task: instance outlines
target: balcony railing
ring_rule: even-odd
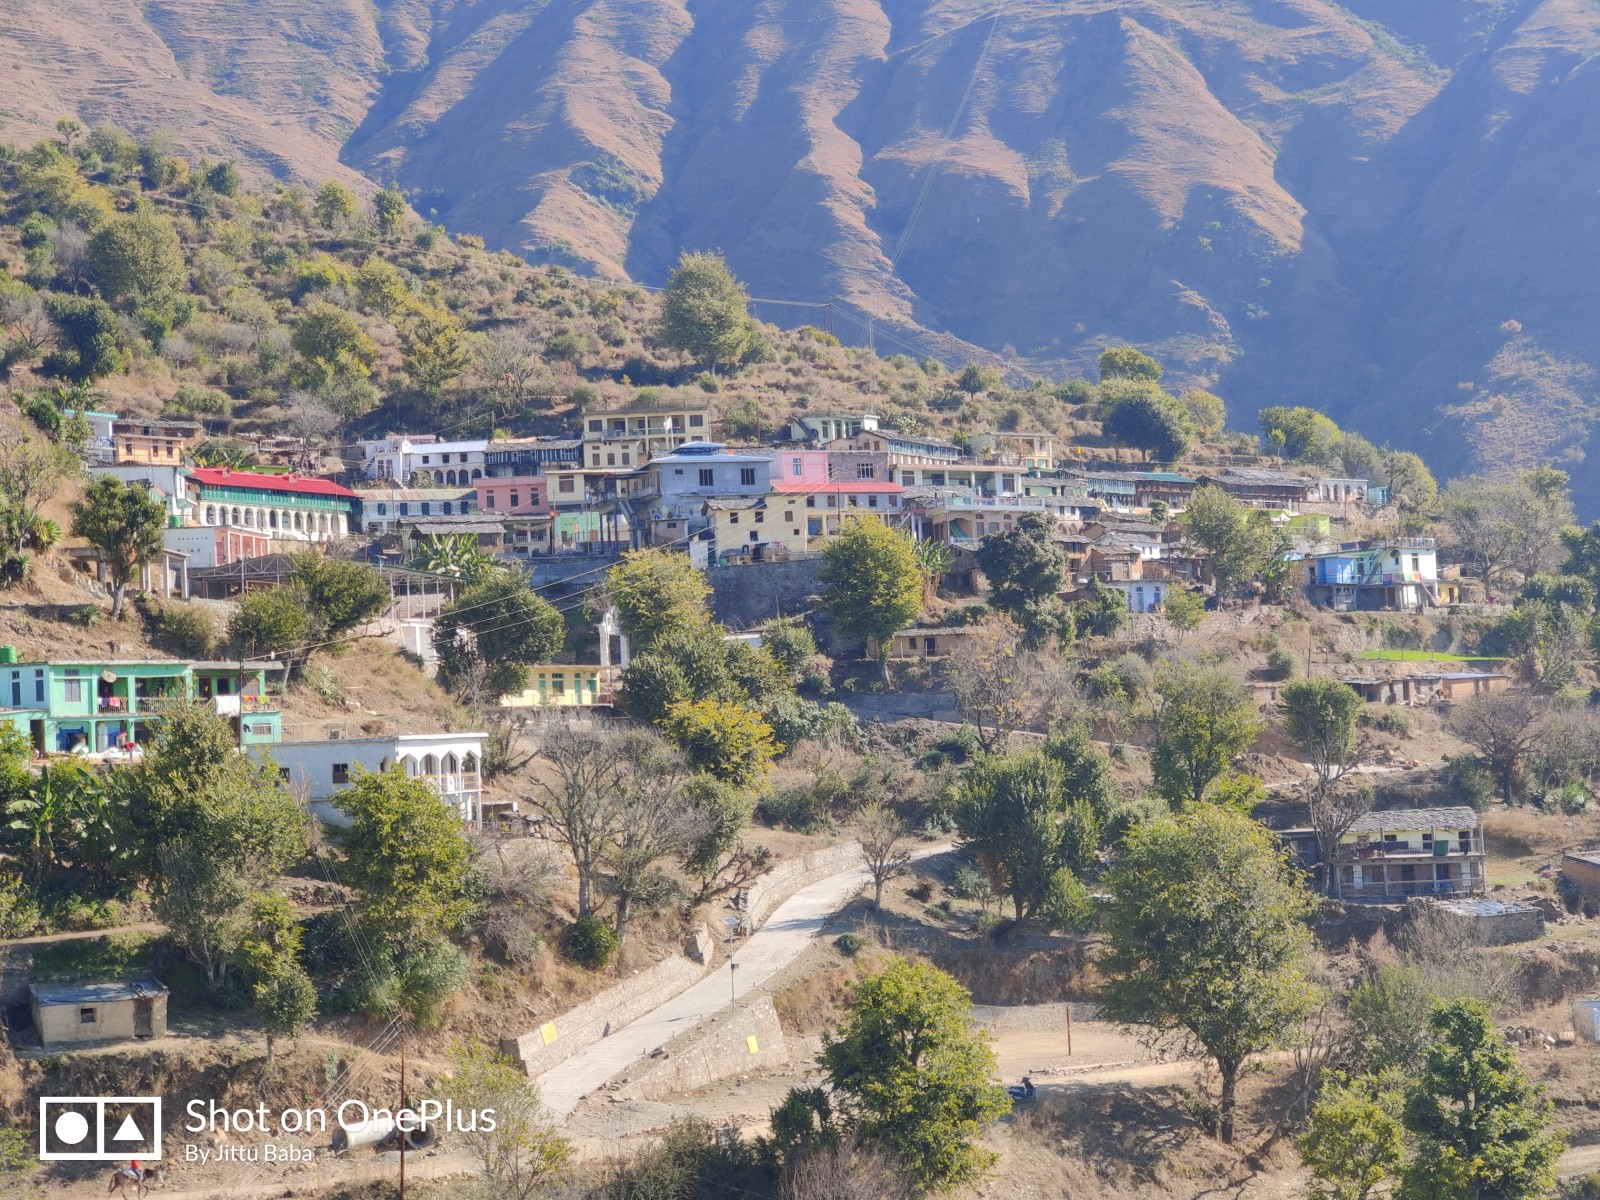
[[[1426,845],[1402,841],[1348,845],[1343,847],[1342,861],[1349,862],[1366,860],[1452,858],[1483,856],[1485,852],[1482,840],[1474,837],[1464,845],[1458,840],[1440,840]],[[1447,848],[1442,851],[1438,848],[1442,845]]]

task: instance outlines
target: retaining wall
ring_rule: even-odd
[[[949,694],[941,692],[919,693],[887,693],[840,693],[837,699],[861,719],[891,721],[913,718],[958,722],[962,719],[958,708]]]
[[[820,589],[818,574],[821,560],[819,556],[717,568],[708,572],[708,579],[712,586],[711,606],[716,620],[735,628],[758,625],[774,618],[807,611],[811,606],[811,599]]]
[[[33,959],[32,947],[25,945],[0,946],[0,1006],[7,1006],[20,1003],[28,999],[28,986],[31,980]]]
[[[799,890],[833,874],[864,865],[859,845],[852,841],[816,850],[799,857],[781,862],[747,889],[747,911],[752,928],[757,928],[776,907]]]
[[[673,956],[617,984],[516,1038],[501,1039],[500,1049],[518,1062],[530,1077],[538,1076],[600,1039],[609,1028],[617,1028],[640,1017],[695,983],[706,969],[680,956]],[[557,1039],[546,1045],[540,1030],[545,1023],[556,1026]]]
[[[791,1053],[770,995],[760,993],[699,1023],[696,1027],[669,1041],[658,1054],[642,1060],[629,1069],[618,1089],[621,1095],[643,1099],[656,1099],[695,1090],[715,1082],[757,1070],[766,1070],[788,1065]],[[750,1051],[748,1037],[756,1037],[757,1051]]]

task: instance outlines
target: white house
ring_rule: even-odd
[[[400,734],[346,739],[336,738],[319,741],[287,741],[260,748],[273,759],[287,787],[306,798],[309,812],[327,824],[343,827],[350,821],[333,806],[333,798],[353,783],[360,771],[382,772],[399,763],[408,776],[426,779],[446,803],[456,808],[464,821],[477,825],[482,819],[482,754],[485,732],[435,734]]]
[[[126,483],[143,483],[166,505],[169,517],[176,518],[180,524],[187,524],[194,520],[194,504],[188,493],[188,468],[180,464],[108,463],[90,463],[87,469],[91,476],[110,476]]]
[[[484,475],[484,456],[489,440],[437,441],[433,435],[394,435],[381,439],[361,441],[367,478],[393,480],[402,486],[408,485],[418,473],[429,474],[438,487],[469,486]]]
[[[1175,584],[1165,579],[1120,579],[1103,581],[1101,585],[1121,593],[1125,597],[1129,613],[1147,613],[1160,610],[1168,592]]]

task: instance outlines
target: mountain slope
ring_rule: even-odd
[[[1109,341],[1135,341],[1163,356],[1177,381],[1208,381],[1238,410],[1291,400],[1317,404],[1368,434],[1423,450],[1444,472],[1579,460],[1595,420],[1600,338],[1587,315],[1600,297],[1595,63],[1600,7],[1584,0],[989,0],[251,0],[7,1],[0,29],[0,102],[9,139],[46,129],[62,113],[172,129],[193,152],[235,152],[265,171],[309,181],[352,171],[402,183],[420,211],[529,258],[659,284],[682,248],[720,247],[757,297],[838,305],[905,346],[962,359],[981,346],[1041,374],[1084,370]],[[767,307],[767,319],[817,320],[815,310]],[[1600,483],[1580,482],[1580,500],[1600,509]]]

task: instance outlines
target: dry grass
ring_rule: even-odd
[[[1483,823],[1487,849],[1491,857],[1547,859],[1571,848],[1589,843],[1600,835],[1600,814],[1592,813],[1569,817],[1524,807],[1511,808],[1495,808],[1484,814]]]

